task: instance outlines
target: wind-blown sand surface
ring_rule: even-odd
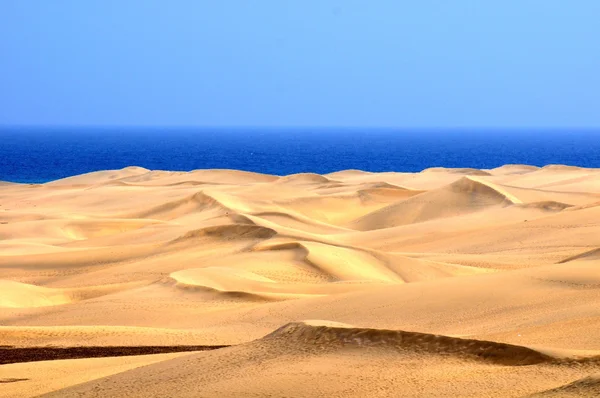
[[[588,397],[600,395],[600,170],[561,166],[508,165],[491,170],[433,168],[419,173],[372,173],[350,170],[325,175],[301,174],[282,177],[228,170],[199,170],[191,172],[151,171],[137,167],[92,173],[40,185],[0,184],[0,347],[0,397],[108,397],[317,397]],[[28,348],[36,355],[19,360],[8,359],[10,350]],[[201,351],[201,346],[229,346]]]

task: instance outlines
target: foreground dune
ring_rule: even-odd
[[[517,397],[594,396],[600,394],[600,203],[600,170],[552,165],[540,168],[522,165],[509,165],[490,170],[431,168],[419,173],[369,173],[351,169],[326,175],[300,174],[282,177],[228,170],[198,170],[190,172],[152,171],[137,167],[92,173],[43,184],[0,184],[0,347],[6,359],[0,367],[0,396],[208,396],[328,396]],[[36,354],[16,360],[18,349]],[[214,346],[214,350],[189,353],[205,346]]]

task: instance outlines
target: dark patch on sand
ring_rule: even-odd
[[[144,355],[194,351],[204,351],[222,348],[228,346],[190,346],[181,345],[177,346],[112,346],[100,347],[96,346],[66,347],[26,347],[22,348],[16,347],[0,347],[0,365],[5,364],[27,362],[68,359],[91,358]]]

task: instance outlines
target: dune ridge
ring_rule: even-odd
[[[559,263],[565,263],[570,262],[576,260],[588,260],[592,261],[596,260],[600,260],[600,248],[595,248],[573,256],[571,256],[558,262]]]
[[[266,336],[265,339],[276,339],[281,340],[280,344],[301,345],[312,345],[317,346],[321,349],[337,345],[361,347],[376,347],[406,350],[415,352],[442,355],[454,355],[470,359],[510,366],[523,366],[558,361],[558,359],[526,347],[495,342],[457,338],[453,337],[396,330],[358,328],[348,325],[323,321],[308,321],[287,324]]]
[[[552,389],[531,395],[530,398],[555,397],[591,397],[600,395],[600,376],[594,375],[595,376],[590,376],[574,381],[571,383]]]
[[[458,216],[491,208],[497,206],[501,207],[523,203],[521,200],[500,187],[490,182],[486,182],[470,176],[465,176],[446,186],[417,195],[398,203],[393,204],[353,221],[349,226],[361,230],[380,229],[427,221],[432,219]],[[444,206],[439,205],[444,202]]]

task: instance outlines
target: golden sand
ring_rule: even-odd
[[[231,347],[199,352],[22,362],[0,365],[0,397],[25,397],[46,394],[53,397],[280,397],[586,397],[600,395],[600,170],[573,167],[508,165],[491,170],[433,168],[419,173],[372,173],[350,170],[325,175],[303,174],[281,177],[229,170],[200,170],[189,172],[151,171],[137,167],[92,173],[40,185],[0,184],[0,345],[18,347],[73,347],[226,345]]]

